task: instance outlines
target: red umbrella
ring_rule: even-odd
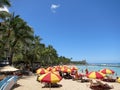
[[[65,73],[68,73],[66,72],[71,73],[71,69],[69,68],[62,68],[61,71]]]
[[[72,65],[71,70],[78,70],[78,68],[74,66],[73,67]]]
[[[103,69],[99,71],[103,73],[106,74],[114,74],[115,72],[113,70],[109,69],[105,68],[107,69]]]
[[[103,79],[105,76],[105,74],[98,72],[94,71],[92,72],[91,72],[86,75],[88,78],[97,79]]]
[[[62,80],[62,77],[60,75],[50,72],[47,73],[42,75],[37,79],[41,82],[51,83],[55,83],[58,82]]]
[[[62,77],[59,75],[51,72],[47,72],[49,73],[44,74],[39,77],[38,76],[38,81],[43,82],[49,83],[50,85],[50,90],[51,88],[51,83],[56,83],[62,80]]]
[[[47,70],[43,68],[40,68],[36,70],[36,73],[39,74],[44,74],[48,72]]]
[[[54,68],[52,67],[48,67],[47,70],[50,71]]]

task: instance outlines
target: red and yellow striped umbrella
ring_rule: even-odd
[[[58,71],[50,71],[55,74],[60,75]]]
[[[107,68],[105,69],[100,70],[100,72],[104,73],[105,74],[112,74],[116,73],[112,70]]]
[[[61,70],[60,66],[57,66],[55,67],[56,71],[60,71]]]
[[[71,69],[69,68],[62,68],[61,71],[65,73],[67,73],[65,72],[71,73]]]
[[[116,81],[120,83],[120,78],[119,76],[116,80]]]
[[[36,73],[39,74],[44,74],[48,72],[47,70],[43,68],[40,68],[36,70]]]
[[[71,70],[78,70],[78,68],[74,66],[73,67],[72,65]]]
[[[54,67],[49,67],[45,70],[51,71],[53,68]]]
[[[94,72],[91,72],[86,75],[88,78],[97,79],[103,79],[105,76],[106,75],[100,72],[92,71]]]
[[[50,71],[54,72],[59,70],[56,68],[51,68],[53,69]]]
[[[49,73],[44,74],[39,77],[38,76],[38,81],[43,82],[50,83],[54,83],[58,82],[62,80],[62,77],[59,75],[51,72],[47,72]]]

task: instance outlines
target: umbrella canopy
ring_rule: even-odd
[[[48,67],[47,70],[50,71],[54,68],[52,67]]]
[[[58,71],[62,70],[61,69],[61,68],[62,67],[58,66],[53,67]]]
[[[105,74],[114,74],[114,71],[110,69],[103,69],[99,71]]]
[[[48,72],[47,70],[43,68],[40,68],[36,70],[36,73],[39,74],[44,74]]]
[[[62,68],[61,71],[65,73],[67,73],[65,72],[71,73],[71,69],[69,68]]]
[[[97,79],[103,79],[105,76],[106,75],[100,72],[92,71],[94,72],[91,72],[86,75],[88,78]]]
[[[72,65],[71,70],[78,70],[78,68],[74,66],[73,67]]]
[[[120,83],[120,77],[118,77],[116,81]]]
[[[43,82],[50,83],[54,83],[58,82],[62,80],[62,77],[60,75],[50,72],[47,73],[42,75],[38,78],[38,81]]]
[[[59,71],[57,68],[52,68],[51,72],[52,70],[52,72]]]
[[[0,69],[0,72],[10,72],[20,70],[12,66],[7,65],[9,66],[5,66]]]
[[[52,71],[50,72],[55,74],[60,75],[58,71]]]

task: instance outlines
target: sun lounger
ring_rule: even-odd
[[[96,81],[91,80],[90,83],[90,88],[93,90],[109,90],[114,88],[113,85],[107,83],[99,80],[94,80]]]
[[[90,80],[90,79],[84,76],[84,78],[83,76],[81,80],[82,84],[84,82],[89,82]]]
[[[66,79],[72,79],[72,76],[68,73],[64,73],[63,78]]]
[[[103,81],[110,82],[116,82],[116,79],[103,79]]]

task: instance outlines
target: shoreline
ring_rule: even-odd
[[[114,64],[105,64],[107,63],[103,64],[102,63],[100,64],[85,64],[87,65],[80,64],[76,64],[76,66],[98,66],[107,67],[105,66],[110,67],[120,67],[120,63],[119,65],[117,64],[112,63]]]

